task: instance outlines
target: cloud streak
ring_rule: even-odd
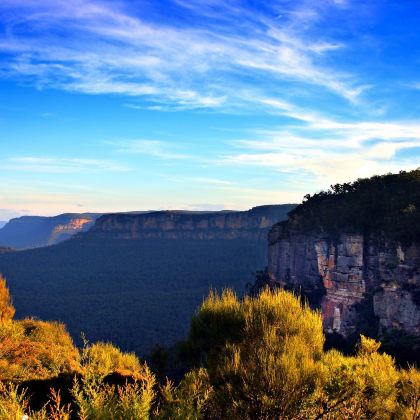
[[[236,94],[240,90],[253,85],[263,76],[273,83],[281,81],[297,82],[315,86],[351,101],[355,100],[365,88],[356,78],[327,64],[327,56],[344,48],[341,44],[307,34],[301,29],[297,31],[295,26],[305,20],[307,28],[311,19],[320,18],[319,7],[296,10],[274,1],[273,8],[263,12],[242,6],[240,2],[173,1],[168,7],[176,7],[179,16],[186,7],[193,14],[187,25],[175,16],[170,23],[152,22],[130,12],[128,3],[125,8],[115,2],[63,0],[37,2],[5,0],[0,4],[5,28],[3,39],[0,43],[0,51],[5,57],[0,71],[3,77],[19,77],[26,81],[34,80],[39,87],[48,86],[91,94],[115,94],[136,97],[146,97],[152,102],[189,108],[221,108],[233,103],[241,103],[241,97]],[[194,13],[207,22],[204,27],[194,27]],[[326,1],[320,1],[325,9],[337,6]],[[279,20],[278,9],[283,10],[283,18]],[[147,8],[147,2],[141,2],[142,7]]]
[[[4,160],[2,164],[2,169],[5,171],[23,171],[39,173],[62,173],[66,174],[73,173],[85,173],[108,172],[125,172],[131,170],[128,166],[107,160],[93,159],[73,158],[51,157],[41,157],[25,156],[23,157],[14,157]]]
[[[420,150],[420,124],[411,121],[383,122],[368,121],[354,122],[342,122],[320,116],[319,119],[304,116],[298,125],[285,125],[277,130],[255,130],[252,138],[236,140],[233,144],[236,151],[222,157],[218,163],[224,165],[257,166],[269,168],[282,173],[303,174],[319,187],[332,183],[348,181],[357,177],[364,177],[391,172],[414,169],[419,165],[411,159],[404,156],[404,151]]]
[[[110,141],[106,143],[114,148],[119,153],[123,153],[135,155],[143,155],[165,160],[172,160],[187,159],[192,157],[188,154],[175,151],[176,147],[167,142],[157,140],[139,139],[131,140]]]

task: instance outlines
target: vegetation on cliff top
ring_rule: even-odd
[[[31,419],[183,419],[266,419],[270,418],[299,419],[334,419],[338,418],[361,419],[415,419],[420,415],[420,374],[416,369],[398,370],[390,356],[378,353],[379,343],[362,336],[356,356],[347,357],[336,351],[324,352],[323,347],[324,339],[320,314],[312,310],[298,298],[289,292],[264,290],[259,296],[240,299],[229,289],[220,295],[213,293],[202,303],[192,320],[189,336],[183,346],[191,367],[177,385],[168,380],[159,382],[153,372],[133,354],[124,354],[109,343],[86,344],[81,350],[75,347],[62,325],[32,320],[14,321],[9,310],[0,325],[2,337],[0,345],[0,419],[21,418],[26,415]],[[0,283],[2,309],[11,307],[10,297],[3,279]],[[23,359],[17,349],[27,353]]]
[[[332,185],[329,190],[312,195],[306,195],[304,202],[289,213],[290,222],[295,229],[306,231],[312,230],[331,233],[340,233],[344,229],[362,233],[384,233],[388,238],[407,242],[418,241],[420,237],[420,169],[408,172],[402,171],[398,174],[390,174],[363,179],[359,179],[354,182]]]

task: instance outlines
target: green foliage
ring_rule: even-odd
[[[146,365],[142,365],[137,357],[134,353],[124,353],[112,344],[108,343],[95,343],[90,345],[86,345],[82,351],[82,365],[85,375],[94,375],[103,378],[112,373],[117,373],[123,376],[129,376],[140,379],[144,376],[150,374]]]
[[[207,370],[201,368],[188,372],[176,388],[172,382],[168,381],[162,388],[162,401],[160,410],[157,413],[157,418],[164,420],[193,420],[202,418],[206,413],[210,413],[210,409],[209,405],[213,391],[209,381]]]
[[[20,391],[17,386],[9,383],[5,384],[5,383],[0,382],[0,419],[21,420],[26,413],[27,413],[29,409],[29,405],[28,401],[26,397],[26,391]]]
[[[205,387],[207,398],[199,413],[192,411],[197,418],[219,418],[266,419],[276,418],[293,419],[305,418],[312,419],[325,418],[374,419],[415,418],[420,415],[418,377],[418,371],[414,369],[410,371],[398,370],[390,356],[378,353],[380,343],[366,337],[361,337],[356,356],[347,357],[334,350],[324,353],[323,348],[324,340],[320,315],[303,304],[298,298],[287,292],[264,290],[259,297],[238,300],[232,292],[226,291],[220,296],[212,293],[198,311],[192,322],[189,345],[201,350],[207,373]],[[184,398],[177,406],[188,406]]]
[[[380,343],[361,335],[355,356],[346,356],[335,350],[323,351],[324,339],[320,314],[312,310],[296,296],[286,291],[265,289],[259,296],[239,298],[229,289],[219,295],[213,291],[199,308],[192,320],[190,333],[186,343],[196,367],[189,371],[176,386],[168,380],[162,385],[157,384],[154,373],[133,354],[125,354],[111,344],[99,343],[85,346],[79,353],[61,324],[29,320],[7,322],[2,327],[0,365],[7,374],[0,383],[0,419],[21,420],[25,414],[34,420],[68,420],[75,418],[83,420],[170,419],[188,420],[228,418],[248,420],[261,419],[370,419],[387,420],[420,418],[420,374],[417,369],[399,370],[390,355],[378,353]],[[30,393],[19,385],[23,379],[53,378],[66,372],[72,376],[76,373],[70,395],[71,401],[62,400],[60,391],[53,390],[42,408],[35,410],[31,407]],[[32,350],[23,354],[3,351],[12,341]],[[68,394],[69,389],[60,389]]]
[[[26,390],[20,390],[18,386],[12,383],[4,384],[0,383],[0,419],[9,420],[21,420],[27,418],[33,420],[70,420],[71,416],[71,410],[69,405],[62,405],[60,393],[53,390],[51,390],[50,398],[48,402],[41,410],[35,411],[31,410]]]
[[[154,388],[155,382],[153,374],[147,370],[147,374],[143,376],[142,380],[137,381],[120,386],[106,384],[99,376],[89,375],[75,381],[72,391],[73,396],[78,409],[78,415],[81,420],[107,420],[124,419],[141,420],[149,419],[155,394]]]
[[[312,230],[337,234],[344,229],[364,233],[368,232],[383,233],[389,238],[408,242],[418,240],[420,233],[420,169],[409,172],[402,171],[398,174],[390,174],[382,176],[376,176],[366,179],[359,179],[352,183],[348,183],[332,185],[330,190],[306,196],[304,202],[289,213],[292,225],[297,229],[305,231]]]
[[[264,290],[258,297],[239,300],[232,291],[225,291],[220,296],[213,293],[205,300],[192,320],[189,343],[194,350],[199,352],[208,369],[209,380],[214,392],[212,399],[216,412],[226,413],[229,418],[274,418],[279,412],[288,415],[295,412],[305,400],[305,396],[313,392],[317,379],[317,365],[322,355],[324,339],[320,314],[313,311],[298,298],[283,290],[272,291]]]

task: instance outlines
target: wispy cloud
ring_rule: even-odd
[[[246,165],[266,167],[282,173],[306,173],[311,182],[324,187],[330,183],[347,181],[355,178],[390,172],[397,172],[403,169],[414,169],[419,165],[410,158],[404,157],[403,151],[420,149],[420,124],[411,121],[383,122],[368,121],[356,122],[342,122],[321,116],[317,119],[304,114],[299,118],[302,123],[297,125],[285,125],[277,130],[255,130],[251,137],[237,140],[233,144],[236,151],[222,157],[219,163],[226,165]]]
[[[91,159],[72,158],[52,157],[39,157],[25,156],[23,157],[14,157],[6,159],[2,162],[2,169],[5,171],[23,171],[43,173],[78,173],[111,172],[123,172],[131,170],[127,166],[109,160]]]
[[[315,7],[305,2],[305,7],[276,2],[264,12],[244,6],[241,2],[212,2],[174,0],[171,7],[186,8],[193,14],[187,24],[174,17],[170,24],[147,21],[143,16],[133,14],[129,3],[124,7],[115,2],[70,0],[42,1],[3,0],[0,5],[6,30],[0,48],[5,57],[0,67],[0,75],[11,77],[21,76],[25,81],[34,81],[39,86],[49,86],[92,94],[104,93],[131,96],[144,96],[155,102],[187,108],[219,108],[241,100],[236,94],[238,88],[253,84],[264,76],[272,83],[280,81],[296,82],[316,86],[352,101],[356,99],[366,87],[353,76],[338,69],[326,60],[328,54],[343,49],[343,44],[305,33],[312,21],[321,19],[325,9],[339,7],[328,1],[320,0]],[[194,13],[207,21],[204,26],[194,26]],[[150,3],[141,3],[146,9],[151,7]]]
[[[182,183],[189,185],[193,183],[203,184],[218,187],[232,186],[238,183],[222,179],[211,177],[213,178],[207,177],[187,177],[175,176],[166,177],[166,179],[171,182]]]
[[[151,156],[159,159],[170,160],[186,159],[191,157],[189,154],[178,152],[179,146],[175,146],[168,142],[158,140],[140,139],[134,139],[130,140],[108,141],[107,144],[115,148],[118,153],[124,153]]]

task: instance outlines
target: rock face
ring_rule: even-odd
[[[379,335],[389,329],[398,329],[413,335],[420,336],[420,243],[413,243],[406,245],[370,234],[366,237],[362,234],[344,232],[335,237],[327,234],[294,232],[291,223],[283,222],[274,226],[269,234],[269,273],[272,283],[302,291],[305,295],[318,298],[322,312],[325,331],[335,331],[347,336],[356,330],[358,319],[363,316],[362,307],[368,306],[377,318]]]
[[[0,246],[12,247],[16,249],[25,249],[45,246],[55,244],[69,238],[78,232],[85,231],[90,228],[101,214],[96,214],[86,213],[84,214],[64,214],[52,217],[34,216],[24,216],[12,219],[0,230]]]
[[[248,211],[191,212],[179,211],[161,211],[142,214],[111,214],[100,217],[88,233],[89,236],[100,238],[129,239],[150,239],[154,238],[163,239],[236,239],[240,238],[257,239],[264,239],[271,226],[277,222],[286,218],[289,211],[293,209],[296,205],[269,205],[256,207]]]

